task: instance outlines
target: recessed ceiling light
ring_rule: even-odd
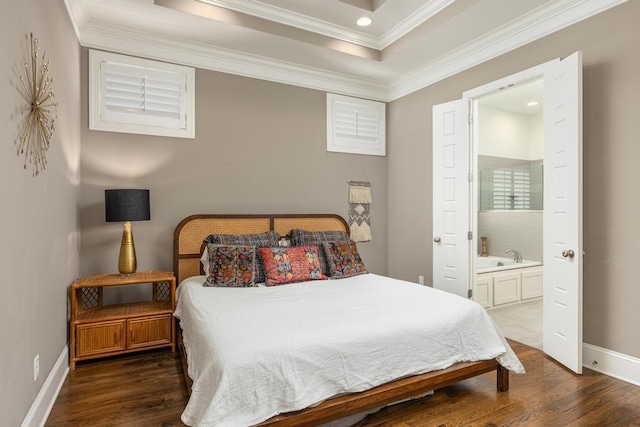
[[[357,25],[360,26],[364,27],[369,26],[372,22],[371,18],[367,17],[362,17],[357,20]]]
[[[538,101],[531,101],[527,103],[527,106],[537,106],[539,104]]]

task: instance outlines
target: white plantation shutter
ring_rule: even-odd
[[[105,120],[126,123],[136,123],[152,125],[160,118],[166,127],[177,128],[184,128],[186,112],[183,107],[184,100],[182,94],[182,89],[185,85],[186,77],[181,74],[106,62],[101,62],[101,74],[103,74],[105,102],[104,107]]]
[[[508,169],[497,169],[493,171],[493,209],[511,209],[511,201],[510,197],[511,193],[511,171]]]
[[[384,103],[331,94],[327,94],[327,151],[353,153],[358,154],[385,155],[385,107]]]
[[[91,129],[166,136],[172,136],[194,138],[194,72],[192,68],[101,52],[92,51],[91,65],[96,69],[90,70],[94,81],[90,83],[91,91],[97,89],[96,99],[90,103],[97,110],[91,112]]]
[[[496,169],[493,172],[493,209],[516,210],[523,210],[530,209],[530,195],[531,191],[530,184],[530,172],[528,169],[508,168]]]
[[[374,144],[379,139],[379,126],[380,118],[377,110],[366,109],[351,105],[347,105],[343,103],[336,103],[334,106],[334,115],[335,135],[339,138],[351,139],[361,141],[366,141]]]
[[[530,209],[530,173],[528,169],[513,169],[513,209],[519,210],[526,209]]]

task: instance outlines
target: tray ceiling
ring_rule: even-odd
[[[385,101],[393,100],[619,4],[627,0],[414,0],[64,0],[80,42],[84,46],[333,92]],[[356,19],[369,16],[373,22],[369,27],[357,27]]]

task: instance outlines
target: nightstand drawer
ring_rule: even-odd
[[[129,343],[128,348],[132,349],[136,348],[168,344],[172,342],[172,315],[168,315],[128,320]]]
[[[75,326],[77,337],[76,341],[77,345],[76,353],[79,357],[93,354],[120,351],[126,349],[125,328],[125,321],[114,321]]]

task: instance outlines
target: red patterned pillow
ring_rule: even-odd
[[[291,229],[287,235],[290,240],[291,246],[301,246],[314,245],[319,247],[319,259],[323,274],[328,275],[330,274],[329,266],[325,256],[325,253],[321,245],[324,242],[330,241],[349,240],[349,235],[343,231],[310,231],[299,229]]]
[[[209,258],[209,271],[205,272],[208,276],[203,286],[214,287],[250,287],[255,286],[255,274],[256,266],[255,247],[251,246],[223,245],[208,244],[207,247]]]
[[[344,278],[368,273],[360,256],[357,249],[356,243],[351,240],[342,240],[344,241],[326,242],[322,244],[330,271],[331,278]]]
[[[320,265],[317,246],[302,246],[298,247],[281,247],[259,248],[258,250],[264,264],[266,273],[266,285],[269,286],[311,280],[322,280],[327,278],[323,273]]]

